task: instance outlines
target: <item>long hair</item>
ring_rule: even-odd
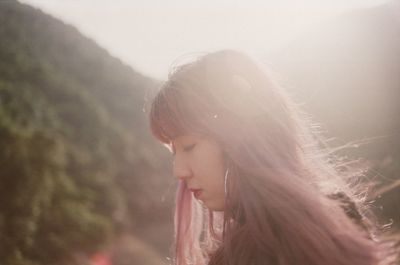
[[[206,209],[194,199],[183,181],[179,183],[176,200],[175,223],[175,246],[174,261],[175,265],[192,264],[229,264],[320,265],[364,265],[389,264],[390,260],[385,258],[387,247],[372,234],[358,226],[346,214],[341,205],[332,194],[345,194],[351,198],[355,195],[346,183],[318,149],[316,142],[309,130],[309,120],[290,99],[282,88],[275,84],[263,67],[242,52],[224,50],[207,54],[190,63],[184,64],[173,71],[153,101],[150,113],[150,123],[153,134],[164,144],[169,145],[174,137],[187,133],[197,133],[209,136],[216,140],[223,150],[229,170],[224,211],[214,212]]]

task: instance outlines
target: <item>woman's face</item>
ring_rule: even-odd
[[[215,211],[222,211],[224,208],[225,193],[224,195],[224,177],[226,169],[223,153],[219,144],[210,138],[194,134],[186,134],[175,138],[172,142],[172,147],[174,156],[173,169],[174,175],[178,178],[186,182],[187,187],[192,191],[195,198],[203,202],[206,207]]]

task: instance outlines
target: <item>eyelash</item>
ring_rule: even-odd
[[[194,148],[196,144],[192,144],[188,146],[183,148],[184,151],[188,152],[192,150]]]
[[[191,144],[191,145],[184,147],[183,146],[183,151],[188,152],[192,150],[195,146],[197,144]],[[176,153],[174,149],[171,151],[173,157],[174,156],[175,156]]]

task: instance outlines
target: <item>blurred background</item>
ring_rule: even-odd
[[[167,75],[172,64],[199,53],[224,48],[240,49],[254,56],[266,64],[280,84],[310,113],[332,146],[347,146],[339,153],[350,160],[357,160],[370,167],[367,177],[375,183],[368,196],[381,225],[389,224],[394,230],[400,230],[400,87],[400,4],[399,0],[295,1],[201,1],[167,1],[81,0],[0,0],[0,265],[89,265],[168,264],[172,238],[172,213],[175,185],[169,152],[150,136],[147,118],[148,104]]]

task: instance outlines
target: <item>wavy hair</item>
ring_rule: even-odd
[[[195,200],[183,181],[179,183],[176,199],[174,264],[242,265],[246,264],[303,265],[381,265],[390,263],[389,247],[379,240],[366,226],[365,217],[361,214],[357,215],[361,226],[356,224],[343,209],[343,203],[339,203],[339,198],[357,199],[356,194],[349,188],[349,184],[338,172],[325,155],[319,150],[317,142],[310,130],[309,119],[290,99],[283,89],[276,84],[262,66],[245,54],[231,50],[223,50],[204,55],[194,61],[177,67],[170,75],[153,101],[150,113],[150,123],[153,134],[164,144],[169,145],[174,137],[187,133],[197,133],[209,136],[216,140],[223,150],[229,168],[224,212],[215,212],[206,209]]]

